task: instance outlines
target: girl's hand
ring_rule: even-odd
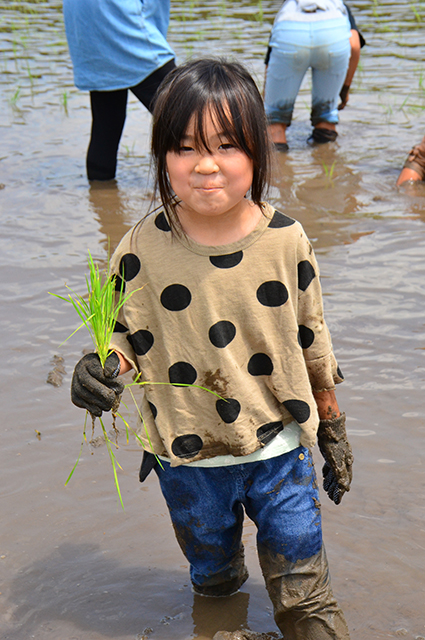
[[[342,110],[347,104],[349,99],[349,95],[350,87],[349,85],[344,84],[341,90],[339,95],[340,95],[341,102],[338,106],[338,110]]]
[[[103,369],[99,357],[97,353],[91,353],[86,355],[79,361],[75,367],[71,385],[71,400],[77,406],[85,409],[93,415],[97,417],[101,417],[103,411],[108,411],[112,409],[124,388],[124,384],[116,378],[120,372],[120,361],[117,354],[113,351],[106,359],[104,368]]]
[[[325,462],[322,470],[323,474],[323,488],[327,493],[329,498],[337,505],[340,503],[345,492],[349,491],[352,479],[352,474],[353,456],[351,447],[348,441],[345,426],[345,412],[338,417],[325,420],[320,420],[318,432],[318,444]]]

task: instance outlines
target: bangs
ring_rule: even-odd
[[[193,142],[196,150],[204,150],[211,152],[205,134],[205,115],[210,115],[217,133],[225,138],[236,147],[245,153],[252,159],[253,157],[252,140],[249,140],[244,123],[244,119],[241,114],[244,110],[242,104],[230,104],[224,95],[213,101],[210,96],[208,102],[202,102],[199,98],[192,113],[189,108],[185,113],[185,117],[179,119],[178,125],[174,131],[174,135],[170,137],[168,151],[178,153],[189,128],[193,124],[192,134],[194,138]]]
[[[216,127],[217,131],[225,136],[237,147],[243,151],[252,159],[253,155],[253,144],[248,133],[250,122],[249,114],[250,110],[246,94],[246,86],[240,86],[239,91],[235,91],[235,77],[230,78],[226,71],[218,66],[213,74],[211,68],[206,67],[203,74],[195,82],[183,81],[172,96],[168,94],[168,126],[162,132],[162,142],[165,147],[165,152],[171,151],[178,152],[192,120],[196,148],[209,151],[204,130],[205,115],[209,113]]]

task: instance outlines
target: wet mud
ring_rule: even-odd
[[[246,520],[243,538],[250,577],[237,594],[226,598],[206,598],[192,593],[187,564],[179,548],[154,473],[142,485],[137,481],[142,451],[119,422],[118,474],[125,510],[118,504],[107,447],[84,447],[72,480],[63,487],[80,451],[85,414],[70,403],[69,390],[74,364],[92,344],[82,330],[61,346],[77,325],[73,310],[47,292],[64,293],[64,284],[84,292],[88,248],[102,266],[125,232],[145,214],[151,198],[149,155],[150,116],[133,96],[129,99],[127,119],[120,149],[116,182],[88,185],[85,175],[85,157],[90,127],[89,95],[74,89],[59,0],[1,2],[0,39],[0,322],[3,342],[1,454],[0,593],[0,637],[4,640],[142,640],[212,640],[255,640],[279,636],[257,559],[254,523]],[[425,184],[394,186],[408,152],[425,133],[424,42],[425,3],[415,2],[348,0],[367,42],[334,144],[308,147],[310,79],[304,81],[288,135],[289,153],[277,155],[270,203],[302,223],[319,260],[326,317],[345,382],[337,387],[338,403],[347,416],[347,430],[355,461],[352,488],[338,507],[321,491],[324,536],[335,597],[342,608],[353,640],[425,639],[425,409]],[[188,57],[222,54],[245,63],[262,87],[264,69],[263,60],[273,17],[280,3],[273,0],[190,2],[173,0],[169,37],[180,63]],[[124,394],[121,411],[134,426],[137,420],[131,399]],[[323,460],[316,447],[314,455],[319,476]]]
[[[233,632],[221,631],[218,632],[214,635],[213,640],[282,640],[282,637],[277,633],[258,633],[243,629],[243,630]]]
[[[64,375],[66,374],[63,357],[56,355],[54,355],[51,361],[51,363],[53,366],[52,370],[48,373],[47,377],[46,382],[56,387],[60,387],[62,384]]]

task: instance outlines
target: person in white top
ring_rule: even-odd
[[[272,30],[266,60],[265,107],[269,125],[269,132],[276,149],[280,151],[288,151],[286,129],[291,123],[295,101],[305,74],[310,66],[312,70],[312,100],[311,121],[314,130],[308,140],[310,144],[325,143],[336,140],[337,135],[338,111],[344,108],[348,101],[350,86],[360,58],[360,49],[366,43],[358,30],[353,17],[347,5],[340,0],[286,0],[277,14]],[[341,100],[338,106],[338,96]]]

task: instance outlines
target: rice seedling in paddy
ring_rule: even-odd
[[[258,0],[257,5],[257,11],[254,15],[254,19],[260,23],[261,24],[263,24],[264,18],[264,13],[262,0]]]
[[[124,290],[124,278],[119,279],[107,269],[102,272],[89,253],[88,258],[89,274],[86,278],[87,295],[83,296],[77,293],[67,285],[68,293],[66,297],[58,294],[49,292],[53,296],[72,305],[81,322],[62,344],[68,340],[84,326],[88,331],[103,368],[107,358],[112,352],[110,345],[115,326],[120,310],[133,294],[144,288],[142,287],[125,294]],[[119,396],[111,410],[114,441],[110,438],[102,417],[99,418],[103,439],[106,445],[112,466],[115,485],[120,504],[124,510],[117,472],[117,467],[122,469],[115,455],[114,450],[118,449],[118,431],[116,427],[116,417],[120,418],[125,426],[127,443],[131,432],[142,446],[146,447],[138,434],[118,410],[121,398]],[[135,376],[134,381],[124,386],[128,392],[136,408],[138,416],[144,428],[148,442],[153,453],[153,449],[145,422],[134,394],[134,388],[149,385],[167,385],[196,388],[212,394],[218,398],[223,399],[218,393],[199,385],[191,384],[150,381],[142,381],[140,373]],[[75,463],[65,483],[65,487],[72,477],[81,457],[84,445],[87,441],[86,431],[89,412],[87,410],[83,428],[83,437],[79,454]],[[90,440],[93,439],[96,417],[90,413],[91,417],[92,434]],[[117,282],[121,282],[121,286],[117,287]],[[127,405],[122,404],[128,409]]]
[[[332,187],[334,186],[333,177],[334,172],[336,164],[335,160],[330,167],[323,161],[322,162],[322,166],[324,170],[326,177],[327,180]]]
[[[415,5],[411,4],[411,8],[414,15],[415,19],[417,22],[421,22],[422,20],[422,19],[421,15],[420,15],[418,10]]]
[[[9,99],[9,102],[12,107],[12,108],[16,107],[18,101],[20,97],[21,91],[21,90],[19,87]]]
[[[62,106],[66,116],[70,115],[69,114],[68,109],[68,92],[65,90],[64,90],[61,95],[60,100],[61,106]]]

